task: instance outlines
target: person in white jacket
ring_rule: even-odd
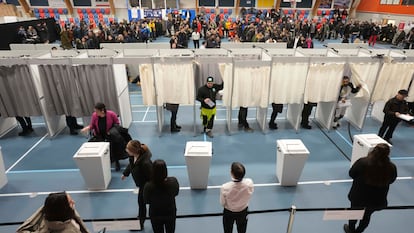
[[[232,233],[234,222],[236,222],[237,228],[238,233],[246,233],[248,218],[247,220],[248,210],[248,204],[251,197],[254,191],[254,185],[252,179],[248,178],[244,178],[245,174],[245,167],[241,163],[237,162],[233,162],[231,166],[231,173],[232,181],[226,183],[222,185],[220,193],[220,204],[224,207],[223,214],[223,221],[224,233]]]

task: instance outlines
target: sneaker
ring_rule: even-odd
[[[177,125],[175,125],[175,128],[179,129],[183,128],[181,126]]]
[[[78,132],[74,130],[70,130],[70,135],[78,135]]]
[[[25,136],[31,133],[31,131],[27,129],[26,130],[22,130],[24,131],[18,133],[18,136]]]
[[[82,125],[77,124],[73,127],[76,129],[82,129],[85,127]]]
[[[255,129],[253,129],[249,127],[248,127],[243,130],[246,132],[250,132],[250,133],[255,131],[253,130]]]
[[[238,126],[239,129],[244,127],[244,125],[239,123]]]
[[[209,138],[214,138],[214,136],[212,132],[213,131],[209,131],[206,133]]]

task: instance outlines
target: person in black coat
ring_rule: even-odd
[[[167,167],[164,160],[155,160],[153,163],[153,174],[150,182],[147,183],[144,188],[144,197],[145,203],[149,204],[149,214],[151,221],[152,226],[154,233],[175,233],[176,215],[177,210],[175,198],[179,192],[179,183],[175,177],[168,177]]]
[[[201,104],[201,116],[203,120],[204,132],[211,138],[213,137],[212,130],[214,122],[214,118],[216,113],[216,96],[218,91],[223,89],[223,83],[219,85],[214,83],[214,78],[212,77],[208,77],[207,79],[207,83],[203,86],[198,89],[196,98]]]
[[[384,119],[381,127],[379,130],[378,136],[382,137],[391,144],[391,140],[394,131],[396,127],[401,120],[398,116],[401,114],[407,114],[409,110],[408,105],[405,99],[408,95],[408,90],[400,90],[396,96],[387,101],[385,105],[383,110],[384,114]]]
[[[136,185],[139,189],[138,196],[138,201],[139,211],[138,216],[141,225],[141,229],[145,228],[144,227],[144,223],[146,218],[146,206],[144,200],[144,188],[146,183],[149,182],[152,175],[152,164],[151,160],[152,154],[148,147],[144,144],[142,144],[137,140],[132,140],[127,143],[126,150],[130,157],[129,160],[129,165],[125,169],[121,178],[123,180],[131,174],[134,181]]]
[[[369,224],[371,215],[376,211],[386,208],[388,204],[387,199],[387,195],[389,190],[389,186],[397,179],[397,170],[395,165],[391,162],[389,157],[390,151],[390,147],[385,143],[380,143],[365,157],[361,158],[355,162],[349,171],[349,175],[353,180],[352,186],[347,197],[351,202],[351,209],[365,209],[363,217],[359,222],[359,225],[356,227],[357,220],[349,220],[349,224],[344,224],[344,231],[347,233],[360,233],[364,231]]]

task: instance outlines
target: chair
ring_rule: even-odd
[[[105,14],[105,9],[104,8],[100,8],[100,12],[101,14]]]
[[[82,9],[78,8],[77,11],[78,14],[81,14],[82,13]]]
[[[36,18],[40,18],[40,13],[38,12],[34,12]]]
[[[65,7],[63,10],[63,14],[68,14],[68,11]]]
[[[58,8],[60,9],[57,9],[57,13],[62,14],[64,14],[64,12],[62,8]]]
[[[43,8],[39,8],[38,11],[40,13],[44,13],[44,12]]]
[[[45,13],[41,12],[40,14],[39,12],[39,17],[41,18],[45,18]]]
[[[321,16],[322,14],[322,10],[318,10],[317,13],[318,16]]]
[[[110,8],[105,8],[105,14],[109,15],[110,13]]]
[[[92,13],[91,9],[89,8],[87,8],[86,11],[87,15],[88,14]]]
[[[206,8],[205,11],[205,13],[209,14],[210,13],[210,9],[208,8]]]
[[[52,13],[54,12],[54,9],[52,8],[47,8],[47,12]]]
[[[91,11],[91,13],[95,14],[96,12],[97,14],[96,9],[92,8]]]
[[[289,12],[288,10],[284,10],[283,12],[286,16]]]
[[[39,13],[39,9],[38,8],[34,8],[33,11],[35,13]]]
[[[223,8],[223,13],[226,14],[228,14],[228,9],[226,7],[224,10]]]
[[[215,10],[213,9],[210,10],[211,13],[215,13]]]
[[[232,13],[232,9],[229,9],[228,12],[229,15],[233,14]]]

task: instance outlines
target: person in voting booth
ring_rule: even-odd
[[[408,105],[405,99],[408,95],[408,91],[403,89],[398,91],[397,95],[386,102],[383,110],[384,114],[384,119],[379,131],[378,135],[391,144],[392,144],[391,140],[394,131],[396,127],[401,120],[399,117],[402,114],[407,114],[409,110]]]
[[[247,228],[248,216],[248,204],[251,197],[254,191],[254,185],[252,179],[248,178],[244,178],[246,172],[245,168],[242,163],[237,162],[233,162],[231,166],[230,174],[231,174],[232,181],[226,183],[221,186],[220,193],[220,204],[224,207],[223,214],[223,223],[224,233],[233,233],[233,227],[235,221],[236,223],[238,233],[245,233]]]
[[[83,133],[92,132],[93,137],[88,142],[103,142],[105,141],[110,142],[111,162],[115,162],[115,170],[118,171],[120,170],[120,165],[119,160],[125,158],[125,143],[122,137],[119,132],[119,126],[120,122],[116,113],[110,110],[107,110],[105,104],[99,102],[95,104],[94,111],[92,115],[90,125],[85,127],[80,131]]]
[[[16,231],[16,233],[25,233],[29,232],[46,233],[52,232],[61,233],[90,233],[83,221],[80,217],[78,213],[75,209],[75,203],[71,196],[65,192],[58,192],[56,193],[50,193],[45,200],[44,205],[40,208],[21,225]]]
[[[18,135],[21,136],[25,136],[33,132],[34,131],[32,127],[32,125],[31,118],[29,117],[16,116],[15,118],[19,123],[22,128],[22,132],[19,132]]]
[[[349,174],[353,181],[352,186],[349,192],[348,197],[351,203],[351,209],[364,209],[363,217],[359,222],[358,226],[356,226],[358,220],[349,220],[349,224],[344,224],[344,231],[347,233],[360,233],[364,231],[369,224],[371,216],[374,212],[386,208],[388,204],[387,199],[387,195],[389,190],[389,186],[397,179],[397,168],[390,160],[389,156],[390,152],[390,147],[385,143],[380,143],[365,157],[361,158],[355,162],[349,170]]]
[[[271,117],[269,123],[269,128],[272,129],[278,129],[277,123],[275,121],[277,117],[278,113],[282,113],[283,108],[283,104],[280,104],[272,103],[272,110]]]
[[[335,129],[340,126],[339,121],[341,119],[344,117],[346,110],[351,104],[349,99],[351,95],[356,93],[360,91],[361,85],[357,85],[355,88],[352,82],[350,82],[350,78],[348,76],[344,76],[342,82],[340,89],[337,106],[336,106],[334,119],[333,128]]]
[[[179,194],[179,183],[175,177],[168,177],[167,165],[164,160],[158,160],[153,161],[153,172],[151,180],[145,185],[144,190],[144,197],[145,203],[149,204],[149,214],[152,226],[154,233],[175,233],[176,217],[176,211],[177,213],[175,197]]]
[[[210,76],[207,79],[207,83],[203,86],[198,89],[196,98],[201,104],[201,117],[203,121],[204,131],[210,138],[214,138],[212,131],[213,126],[214,122],[214,118],[216,113],[216,96],[218,92],[223,89],[224,83],[219,85],[214,83],[214,78]]]
[[[138,191],[138,216],[140,223],[142,229],[143,229],[147,211],[145,202],[144,201],[144,188],[146,183],[150,181],[152,174],[152,164],[151,160],[152,154],[148,147],[144,144],[142,144],[137,140],[132,140],[127,143],[126,150],[129,156],[129,163],[123,172],[121,179],[124,180],[131,174],[136,186],[139,190]]]
[[[166,103],[165,106],[166,109],[171,112],[170,125],[170,129],[172,134],[173,133],[180,132],[181,128],[181,126],[177,125],[176,120],[179,107],[179,104]]]

